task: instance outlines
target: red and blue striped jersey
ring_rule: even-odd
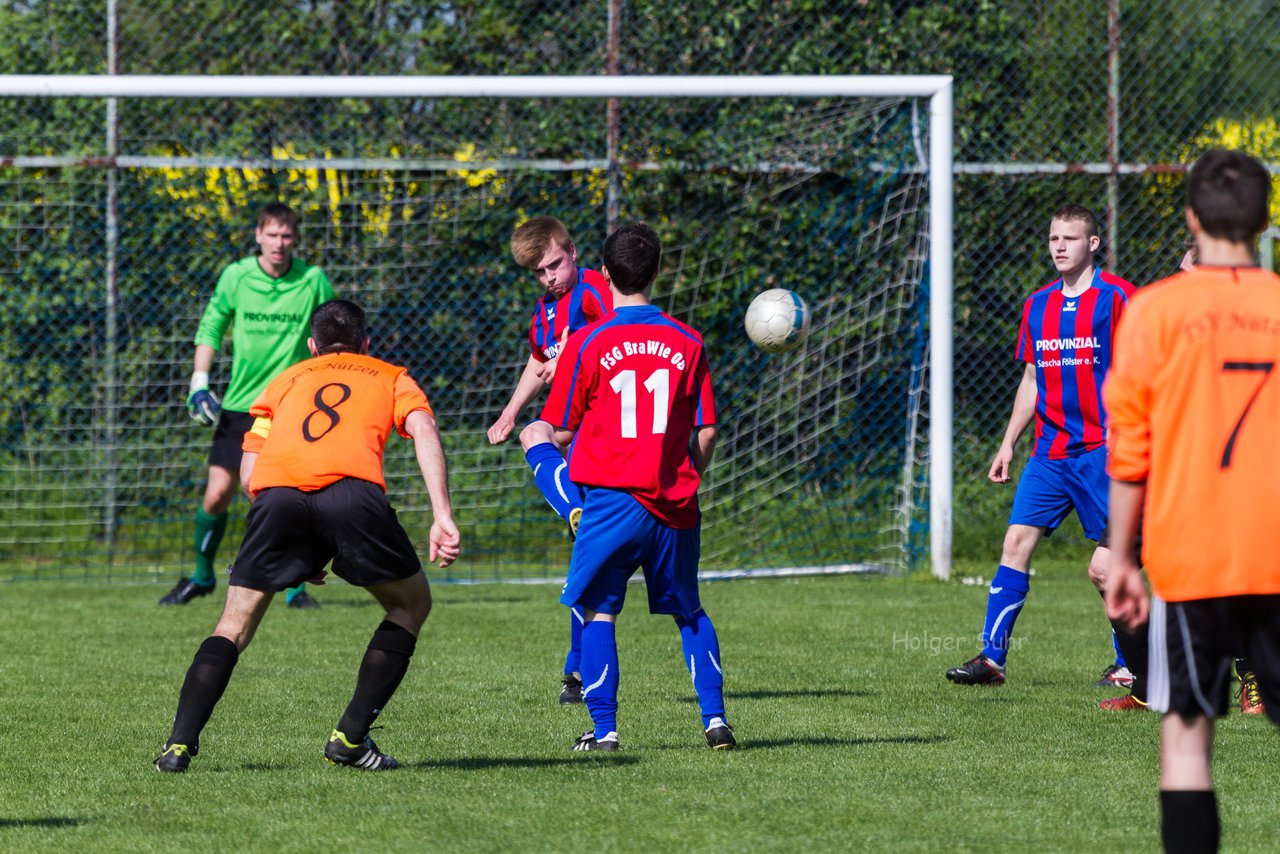
[[[700,478],[691,458],[690,439],[693,428],[717,423],[711,378],[701,336],[694,329],[666,315],[654,305],[620,307],[608,318],[570,337],[541,417],[552,425],[577,431],[568,455],[570,479],[576,484],[625,490],[658,519],[673,528],[694,528],[699,522],[697,494]]]
[[[1033,456],[1056,459],[1071,458],[1106,444],[1106,418],[1102,400],[1102,383],[1111,364],[1116,328],[1135,286],[1127,281],[1103,270],[1096,270],[1089,288],[1076,297],[1064,297],[1061,278],[1033,293],[1025,302],[1017,346],[1017,359],[1034,364],[1037,387]]]
[[[612,310],[612,294],[602,274],[589,268],[579,268],[578,284],[556,300],[549,292],[539,300],[530,324],[529,343],[533,357],[542,363],[557,357],[559,349],[559,340],[566,328],[572,333],[609,315]]]

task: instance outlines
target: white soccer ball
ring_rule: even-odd
[[[789,290],[777,288],[764,291],[753,300],[746,313],[745,322],[746,333],[753,343],[764,351],[774,353],[792,350],[804,342],[809,332],[811,315],[807,305],[800,296]]]

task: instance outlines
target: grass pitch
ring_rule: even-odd
[[[969,688],[947,684],[941,671],[973,655],[986,588],[923,578],[807,578],[706,584],[703,598],[722,639],[729,714],[743,749],[713,754],[703,743],[694,699],[671,620],[646,615],[639,587],[620,623],[622,752],[571,755],[568,745],[589,725],[584,708],[556,704],[568,620],[551,587],[436,585],[436,604],[406,681],[382,718],[377,740],[408,767],[390,773],[365,773],[325,765],[322,748],[350,693],[359,657],[381,614],[366,593],[338,584],[319,589],[319,612],[289,612],[280,598],[239,665],[187,775],[159,775],[150,767],[168,731],[184,669],[221,610],[221,594],[183,608],[158,608],[161,586],[26,582],[0,585],[0,745],[0,850],[245,851],[554,851],[979,850],[1158,850],[1157,715],[1099,713],[1095,702],[1112,694],[1089,686],[1111,656],[1107,627],[1081,562],[1040,566],[1018,628],[1005,687]],[[1280,739],[1266,720],[1235,715],[1220,724],[1215,764],[1227,851],[1244,851],[1274,837],[1280,801]],[[957,575],[991,572],[973,565]]]

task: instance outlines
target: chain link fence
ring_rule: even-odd
[[[487,574],[532,576],[562,573],[568,545],[508,448],[472,447],[517,376],[532,284],[505,256],[509,229],[524,216],[552,212],[568,222],[591,263],[610,221],[645,217],[669,239],[667,304],[728,348],[749,294],[780,283],[795,288],[835,319],[794,362],[741,361],[725,374],[731,388],[816,389],[817,400],[780,393],[763,405],[777,412],[819,411],[824,391],[845,388],[858,407],[811,421],[750,422],[756,475],[713,474],[711,489],[752,537],[710,548],[713,566],[767,565],[779,541],[805,540],[785,557],[791,564],[845,562],[868,547],[874,563],[913,566],[921,553],[920,475],[901,471],[914,452],[863,427],[869,410],[887,434],[906,435],[919,357],[920,184],[910,174],[915,104],[734,104],[578,101],[176,101],[0,99],[0,261],[5,272],[0,429],[3,576],[173,575],[182,568],[208,437],[181,422],[194,326],[222,265],[252,251],[250,224],[256,206],[281,197],[304,213],[303,257],[324,266],[338,289],[373,308],[380,350],[429,380],[439,410],[459,413],[474,557]],[[217,4],[178,2],[47,3],[0,1],[0,56],[6,69],[23,74],[953,74],[956,82],[956,550],[962,556],[989,557],[1004,525],[1010,496],[984,479],[1021,373],[1012,351],[1022,298],[1054,276],[1045,251],[1049,214],[1068,200],[1091,206],[1104,221],[1104,266],[1140,285],[1173,272],[1182,253],[1181,172],[1203,148],[1230,144],[1280,163],[1275,69],[1280,23],[1270,3],[1091,2],[837,3],[542,2]],[[806,467],[787,515],[745,502],[771,457]],[[408,460],[392,455],[393,487],[415,513]],[[898,233],[892,255],[865,254],[863,236]],[[865,331],[854,331],[851,302],[879,305]],[[858,292],[874,270],[896,286],[893,294]],[[729,407],[743,424],[762,401],[744,393]],[[449,311],[417,295],[427,284],[448,293]],[[762,168],[760,163],[818,164],[818,174]],[[446,360],[433,361],[438,341],[455,342]],[[812,533],[842,527],[854,541]],[[121,445],[120,430],[147,440]],[[851,341],[857,357],[830,348]]]

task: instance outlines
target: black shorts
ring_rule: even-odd
[[[208,457],[208,465],[222,467],[230,470],[238,475],[243,454],[242,447],[244,437],[254,423],[254,417],[248,413],[223,410],[216,425],[211,448]]]
[[[1248,656],[1257,676],[1266,712],[1276,724],[1280,724],[1280,595],[1255,595],[1166,602],[1153,595],[1149,634],[1150,657],[1147,695],[1152,709],[1162,712],[1174,712],[1184,717],[1203,715],[1212,718],[1224,716],[1231,705],[1231,670],[1234,657]]]
[[[409,578],[422,568],[417,553],[379,486],[364,480],[345,478],[313,493],[286,487],[267,488],[258,495],[248,514],[245,536],[231,571],[229,585],[276,592],[294,587],[319,573],[332,560],[332,572],[355,586],[363,587]]]

